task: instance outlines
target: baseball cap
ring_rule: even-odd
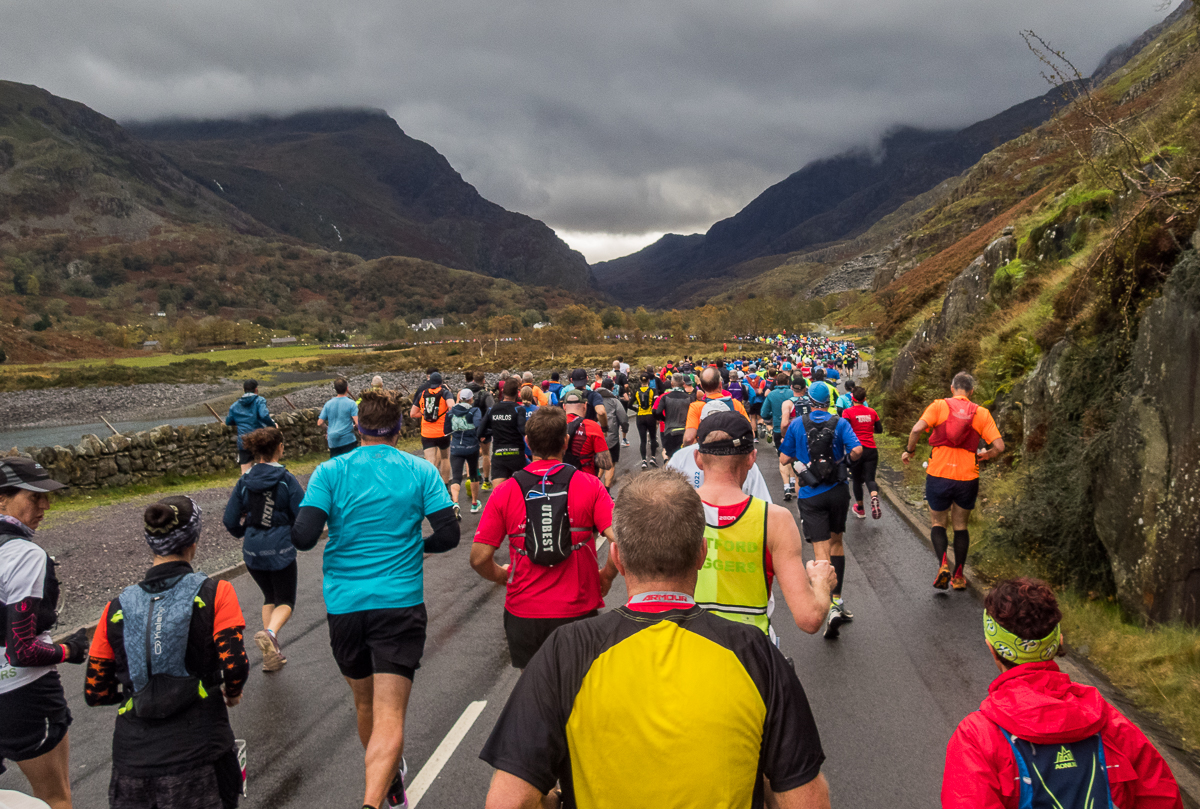
[[[0,488],[8,488],[13,487],[36,492],[50,492],[66,488],[66,485],[52,479],[47,471],[38,463],[31,459],[19,456],[0,458]]]
[[[714,412],[707,418],[703,418],[697,432],[698,453],[714,455],[739,455],[748,454],[754,450],[754,434],[748,419],[736,411],[725,409],[721,412]],[[705,444],[705,440],[712,432],[723,432],[728,434],[731,438]]]
[[[435,371],[429,375],[428,382],[433,385],[437,385],[442,383],[442,377],[440,373]]]
[[[585,369],[581,368],[576,368],[571,372],[570,379],[572,382],[577,381],[587,381],[588,375]]]
[[[468,401],[474,399],[474,393],[468,388],[464,388],[459,391],[458,396],[458,401]]]
[[[823,382],[819,381],[812,384],[809,389],[809,397],[819,404],[828,404],[830,400],[830,396],[829,387]]]
[[[562,404],[585,404],[586,402],[583,393],[577,390],[572,390],[561,401]]]

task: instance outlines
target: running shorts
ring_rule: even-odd
[[[761,413],[762,401],[757,401],[748,406],[748,414],[752,416],[759,416]]]
[[[619,460],[621,448],[621,442],[619,438],[614,446],[608,447],[614,466],[615,467]]]
[[[251,451],[238,448],[238,461],[239,465],[251,464],[255,460],[252,452]]]
[[[563,618],[524,618],[516,616],[505,610],[503,622],[513,668],[525,669],[534,655],[549,636],[558,627],[598,615],[598,609],[580,616]]]
[[[502,448],[493,451],[491,475],[492,479],[510,478],[515,472],[524,468],[526,464],[524,458],[523,452],[518,450],[509,454],[501,454],[497,451]]]
[[[328,457],[333,458],[351,451],[358,447],[358,442],[356,439],[354,442],[342,445],[338,447],[330,448]]]
[[[332,650],[336,662],[343,676],[353,679],[363,679],[377,673],[396,674],[412,679],[420,664],[426,637],[427,616],[425,604],[421,604],[414,607],[374,609],[327,616]]]
[[[975,508],[979,487],[979,482],[978,478],[968,481],[956,480],[927,475],[925,497],[931,510],[937,512],[948,511],[954,504],[965,510],[971,510]]]
[[[247,567],[248,572],[263,594],[264,604],[294,607],[296,602],[298,567],[296,561],[292,561],[288,566],[278,570],[259,570]]]
[[[470,455],[450,455],[451,477],[450,482],[454,484],[461,484],[463,479],[463,474],[464,464],[468,469],[469,475],[468,479],[473,480],[478,477],[480,454],[477,452]]]
[[[66,735],[72,720],[58,672],[50,671],[41,677],[15,690],[0,694],[0,760],[0,773],[4,772],[3,760],[22,761],[38,757],[53,750]]]
[[[777,451],[779,451],[781,443],[783,437],[783,433],[779,431],[774,431],[772,434],[772,440],[775,447]]]
[[[191,809],[235,809],[242,790],[241,770],[236,751],[232,749],[213,762],[185,772],[147,778],[119,775],[114,766],[109,787],[109,809],[153,809],[157,807],[187,807]]]
[[[673,435],[667,434],[662,435],[662,446],[667,456],[668,460],[672,458],[675,453],[682,447],[683,438],[682,434]]]
[[[427,438],[422,436],[421,440],[422,444],[422,449],[425,450],[432,448],[436,448],[440,450],[448,450],[450,446],[450,436],[447,435],[440,438]]]
[[[810,543],[829,541],[832,533],[844,533],[846,529],[850,499],[850,489],[844,484],[837,484],[832,489],[811,497],[798,499],[797,503],[804,539]]]

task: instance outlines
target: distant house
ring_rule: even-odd
[[[422,321],[413,328],[416,330],[427,331],[431,329],[436,329],[444,326],[444,318],[440,317],[435,318],[425,318],[421,320]]]
[[[551,324],[547,322],[542,322],[540,321],[532,325],[532,329],[539,330],[545,328],[551,325]]]
[[[166,317],[168,313],[164,312],[157,312],[156,315],[158,317]]]
[[[289,335],[290,336],[271,338],[271,344],[274,346],[288,345],[297,343],[297,338]]]
[[[148,341],[150,340],[144,342],[142,346],[143,350],[149,351],[158,350],[160,347],[160,341]]]

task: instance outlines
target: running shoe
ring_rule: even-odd
[[[657,463],[655,459],[651,458],[649,461],[650,466],[656,468],[657,468]]]
[[[622,446],[625,447],[629,447],[630,443],[627,438],[623,438],[622,441]]]
[[[793,496],[793,490],[790,485],[784,487],[784,501],[790,501]]]
[[[862,504],[855,502],[851,508],[856,517],[860,519],[866,519],[866,514]]]
[[[871,511],[873,519],[877,520],[881,518],[882,514],[881,506],[878,494],[874,492],[871,497]]]
[[[409,805],[404,786],[404,782],[407,775],[407,768],[405,759],[402,757],[399,769],[387,793],[385,806],[388,809],[406,809]]]
[[[477,501],[472,503],[470,513],[474,514],[478,513],[481,509],[481,504]]]
[[[648,463],[644,459],[641,463],[641,469],[645,471],[648,467]]]
[[[824,638],[830,640],[838,638],[840,633],[839,626],[846,622],[840,605],[835,603],[831,605],[828,615]]]
[[[484,480],[481,484],[481,489],[485,491],[490,491],[493,487],[491,480]]]
[[[455,503],[453,506],[456,518],[460,523],[462,519],[461,509],[458,503]]]
[[[287,661],[280,652],[277,640],[266,630],[260,630],[254,634],[254,641],[262,653],[263,657],[262,671],[269,673],[279,671],[285,665]]]
[[[940,568],[934,583],[933,587],[940,590],[946,590],[951,580],[951,571],[947,564],[943,563]]]
[[[953,576],[950,581],[950,584],[953,589],[961,591],[967,589],[967,581],[961,572]]]
[[[848,623],[854,621],[854,615],[849,610],[845,604],[844,600],[839,597],[836,602],[841,611],[844,623]]]

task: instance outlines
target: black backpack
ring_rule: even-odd
[[[526,509],[526,522],[524,551],[515,551],[526,556],[535,564],[549,567],[565,561],[573,552],[587,543],[572,543],[572,533],[576,531],[591,533],[591,529],[572,529],[569,522],[568,503],[569,482],[577,469],[562,462],[553,466],[540,476],[522,469],[512,473],[521,489]]]
[[[813,421],[810,414],[805,414],[802,419],[808,447],[809,461],[808,469],[816,479],[819,485],[837,483],[845,479],[843,473],[843,465],[834,456],[834,442],[837,426],[840,418],[835,416],[819,423]]]
[[[440,413],[440,407],[442,398],[440,388],[437,394],[431,393],[427,388],[422,395],[422,416],[424,420],[431,423],[437,421]]]
[[[581,469],[583,465],[580,453],[583,444],[586,440],[586,433],[577,444],[576,440],[584,422],[584,418],[579,418],[569,424],[567,428],[567,438],[566,449],[563,459],[563,463],[575,469]]]

